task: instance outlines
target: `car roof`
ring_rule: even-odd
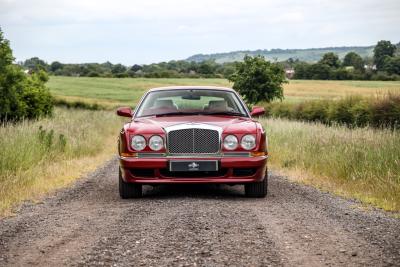
[[[198,89],[213,90],[220,90],[231,91],[235,91],[231,88],[226,87],[210,86],[168,86],[164,87],[159,87],[150,89],[149,92],[152,91],[172,90]]]

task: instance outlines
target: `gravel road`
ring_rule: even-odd
[[[400,219],[395,219],[380,211],[363,211],[356,202],[342,199],[306,186],[298,185],[274,174],[270,174],[269,193],[267,199],[248,199],[243,197],[243,188],[239,186],[178,186],[146,187],[144,198],[136,200],[121,200],[118,195],[117,184],[117,160],[113,159],[87,177],[78,181],[73,187],[60,191],[38,204],[26,204],[17,212],[16,216],[0,220],[0,266],[24,266],[28,265],[51,266],[69,265],[76,266],[274,266],[400,266]]]

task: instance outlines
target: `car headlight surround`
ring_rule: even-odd
[[[146,139],[141,135],[134,135],[131,139],[131,148],[137,151],[139,151],[143,150],[146,146]]]
[[[152,150],[157,151],[161,150],[164,146],[164,141],[162,137],[158,135],[153,135],[149,140],[149,146]]]
[[[236,136],[234,135],[228,135],[226,136],[225,137],[223,143],[224,148],[228,150],[233,150],[237,148],[238,146],[238,140]]]
[[[247,134],[249,135],[244,135],[241,140],[241,147],[246,150],[250,150],[256,147],[256,139],[254,135],[253,135]]]

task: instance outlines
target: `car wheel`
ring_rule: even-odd
[[[246,184],[245,185],[245,194],[247,197],[260,198],[264,198],[267,194],[268,180],[268,176],[267,174],[263,180],[263,181]]]
[[[142,195],[142,186],[141,184],[129,183],[124,182],[122,178],[121,170],[119,168],[119,193],[121,198],[123,199],[136,198],[140,198]]]

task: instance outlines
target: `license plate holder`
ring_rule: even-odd
[[[170,160],[169,163],[169,171],[186,172],[207,171],[218,171],[218,160],[192,160],[194,161],[188,160]]]

